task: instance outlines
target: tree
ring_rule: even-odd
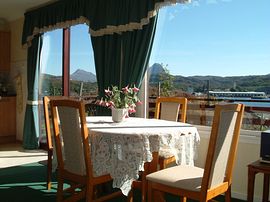
[[[160,91],[161,89],[160,94],[163,96],[170,96],[171,92],[173,88],[173,84],[174,78],[170,73],[167,67],[169,66],[167,65],[165,65],[161,63],[162,67],[163,67],[164,71],[163,73],[160,73],[159,77],[160,87]]]

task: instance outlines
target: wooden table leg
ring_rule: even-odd
[[[247,197],[247,201],[249,202],[253,202],[254,190],[254,185],[256,172],[250,167],[248,167],[248,184]]]
[[[263,190],[263,202],[268,202],[269,196],[269,174],[264,174]]]

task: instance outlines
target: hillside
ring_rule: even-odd
[[[232,77],[208,76],[192,76],[186,77],[178,75],[172,75],[173,79],[173,84],[174,90],[179,90],[186,91],[189,89],[193,89],[194,92],[207,92],[207,84],[209,81],[209,90],[216,90],[223,91],[227,90],[242,91],[251,91],[264,92],[270,95],[270,74],[265,75],[253,76],[236,76]],[[84,87],[88,89],[88,85],[92,87],[93,84],[96,83],[96,77],[93,73],[78,69],[71,76],[72,83],[72,87],[78,91],[81,81],[85,82]],[[150,86],[157,86],[157,84],[160,80],[160,75],[167,73],[161,64],[156,63],[150,67],[148,71],[149,75],[149,80]],[[50,81],[51,88],[56,86],[61,89],[61,77],[45,74],[41,76],[43,76],[46,80]]]
[[[81,69],[77,69],[74,73],[70,75],[70,79],[76,81],[90,82],[93,83],[97,81],[96,78],[96,77],[93,73],[89,72],[86,71]]]
[[[192,88],[196,92],[203,92],[207,90],[207,84],[209,80],[209,90],[218,90],[225,91],[223,90],[246,91],[257,91],[257,92],[261,91],[270,94],[270,74],[266,74],[268,75],[240,76],[223,77],[217,76],[192,76],[186,77],[178,75],[173,76],[173,84],[174,88],[180,90],[187,91],[188,88]],[[152,73],[149,78],[150,85],[158,83],[160,76],[158,76],[166,71],[161,71],[162,65],[156,63],[150,68]]]

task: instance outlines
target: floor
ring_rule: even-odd
[[[0,144],[0,168],[4,168],[16,166],[25,164],[37,162],[46,160],[47,158],[47,152],[43,150],[27,150],[23,149],[21,144],[17,143],[13,143],[11,144]]]
[[[46,168],[43,163],[47,159],[47,153],[43,150],[24,150],[20,144],[0,144],[0,170],[2,167],[2,174],[3,178],[0,177],[0,189],[1,201],[7,202],[14,201],[18,202],[31,201],[41,201],[39,202],[55,201],[56,193],[56,188],[57,184],[54,178],[53,186],[56,187],[48,191],[46,187]],[[179,201],[179,198],[171,195],[166,195],[166,201],[170,202],[174,202]],[[110,201],[115,202],[126,201],[126,197],[119,197]],[[140,193],[135,191],[135,196],[134,201],[140,201]],[[242,202],[242,200],[232,199],[233,202]],[[225,198],[221,197],[217,201],[223,202]],[[43,164],[36,164],[34,167],[32,163],[36,163],[36,161]],[[23,165],[18,168],[13,166],[18,166]],[[15,191],[17,193],[14,196]],[[23,195],[23,198],[19,197]]]

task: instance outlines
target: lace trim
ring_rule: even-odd
[[[35,27],[33,31],[32,35],[31,35],[27,37],[27,42],[22,46],[25,48],[30,47],[32,39],[39,33],[43,33],[57,29],[60,29],[69,27],[78,24],[86,23],[89,27],[89,32],[92,36],[96,37],[100,36],[113,34],[115,33],[120,34],[123,32],[135,30],[140,29],[142,29],[142,27],[150,22],[150,18],[154,17],[159,9],[166,6],[171,5],[178,3],[189,3],[192,1],[190,0],[164,0],[164,2],[158,3],[155,4],[155,6],[154,10],[149,11],[147,17],[141,19],[140,23],[135,22],[131,22],[127,24],[115,26],[109,25],[104,28],[98,30],[94,30],[90,28],[90,22],[86,17],[82,16],[74,20],[57,23],[55,25],[51,25],[44,27],[41,28]]]

